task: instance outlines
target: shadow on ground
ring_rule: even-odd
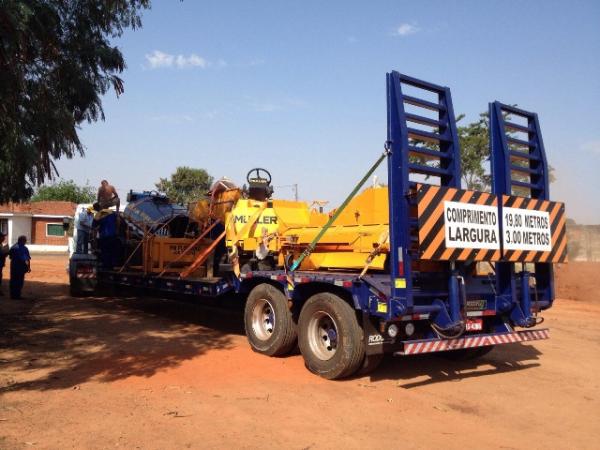
[[[398,386],[408,389],[443,382],[455,382],[474,377],[481,377],[529,369],[540,366],[537,361],[542,353],[531,344],[516,343],[498,346],[485,356],[477,359],[465,361],[452,361],[445,358],[440,354],[421,355],[402,357],[394,357],[387,355],[381,365],[370,377],[371,381],[390,380],[398,380]]]
[[[113,292],[119,296],[73,298],[68,295],[68,285],[56,283],[28,282],[24,292],[29,300],[19,301],[0,298],[0,392],[23,390],[46,390],[70,388],[90,380],[109,382],[133,376],[149,377],[161,370],[177,366],[212,349],[228,349],[236,335],[244,335],[241,302],[233,298],[225,299],[226,306],[205,301],[176,301],[148,296],[129,296],[127,291]],[[443,382],[454,382],[474,377],[480,377],[529,369],[540,365],[536,362],[541,353],[531,344],[513,344],[500,346],[482,358],[470,361],[450,361],[434,354],[405,357],[386,357],[380,367],[370,375],[371,381],[396,380],[399,386],[408,389]]]
[[[158,371],[177,366],[212,349],[231,348],[233,334],[243,334],[243,325],[239,314],[231,311],[200,307],[191,303],[147,297],[104,298],[100,297],[74,298],[68,296],[68,286],[63,284],[28,282],[24,293],[28,299],[22,301],[0,298],[0,392],[23,390],[46,390],[70,388],[90,380],[108,382],[132,376],[150,377]]]

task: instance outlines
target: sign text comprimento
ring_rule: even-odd
[[[499,231],[498,210],[496,206],[491,206],[445,201],[444,208],[445,245],[448,248],[500,249],[499,236]]]
[[[550,216],[548,212],[505,207],[503,209],[503,245],[505,250],[517,250],[552,251],[551,238],[551,231]]]

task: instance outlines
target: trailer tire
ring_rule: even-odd
[[[360,369],[365,357],[365,347],[362,329],[353,308],[341,298],[331,293],[319,293],[309,298],[301,310],[298,325],[298,343],[307,368],[312,372],[327,379],[337,379],[353,375]]]
[[[246,335],[250,345],[255,352],[271,356],[281,356],[289,353],[296,346],[297,336],[297,329],[285,295],[279,290],[270,284],[264,283],[253,288],[247,299],[244,314],[244,319]]]

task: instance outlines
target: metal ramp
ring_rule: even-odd
[[[519,195],[536,199],[549,200],[548,184],[549,185],[548,167],[537,114],[519,109],[496,101],[489,104],[490,128],[490,147],[492,155],[493,192],[497,195]]]
[[[549,173],[544,146],[537,114],[496,101],[489,104],[491,165],[492,169],[492,192],[499,197],[503,208],[519,207],[528,210],[549,211],[552,224],[553,251],[547,253],[507,250],[505,241],[503,247],[503,261],[496,264],[496,285],[498,294],[521,306],[513,310],[513,319],[518,323],[526,324],[531,323],[530,309],[532,304],[535,311],[549,306],[554,298],[554,288],[552,263],[565,256],[557,255],[557,250],[562,249],[561,254],[566,256],[566,246],[564,205],[549,201]],[[500,214],[500,222],[503,230],[506,224],[504,214]],[[515,263],[521,263],[520,272],[516,272]],[[527,264],[535,264],[535,269],[530,272]]]
[[[460,188],[460,152],[450,89],[401,74],[394,71],[387,74],[388,131],[387,146],[391,153],[388,159],[388,177],[390,224],[390,244],[391,258],[390,269],[392,280],[392,306],[389,312],[390,316],[402,313],[404,308],[413,308],[413,280],[412,261],[420,258],[415,243],[417,236],[417,220],[410,215],[415,203],[414,194],[416,186],[415,174],[424,177],[436,177],[441,187]]]
[[[439,178],[441,186],[460,188],[460,153],[450,89],[410,77],[393,71],[388,77],[388,98],[393,104],[388,114],[397,116],[387,118],[391,121],[390,134],[395,135],[387,137],[395,149],[400,150],[400,154],[394,153],[392,158],[400,170],[405,169],[405,179],[415,174]],[[403,93],[409,86],[426,94],[430,93],[437,98],[436,102]]]

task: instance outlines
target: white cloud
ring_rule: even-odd
[[[600,139],[598,140],[594,140],[586,142],[581,145],[582,150],[583,150],[588,153],[595,155],[600,155]]]
[[[221,63],[217,62],[217,66],[222,67],[226,67],[243,68],[260,66],[265,64],[265,60],[260,58],[254,58],[256,59],[251,59],[230,64],[223,61],[224,64],[219,64]]]
[[[420,31],[419,27],[413,24],[407,23],[402,23],[396,28],[392,34],[395,36],[402,36],[400,37],[411,35],[416,33]]]
[[[174,56],[160,51],[156,50],[151,54],[146,54],[145,57],[148,63],[151,68],[172,67],[174,60]]]
[[[284,100],[284,102],[289,106],[295,108],[304,108],[308,106],[308,103],[304,100],[300,98],[294,97],[289,97]]]
[[[203,113],[202,116],[203,118],[208,120],[212,120],[216,118],[221,115],[224,112],[218,109],[213,109]]]
[[[250,105],[252,109],[256,112],[272,112],[281,110],[284,108],[279,104],[278,104],[270,102],[252,102]]]
[[[164,114],[162,115],[158,115],[150,117],[150,120],[157,122],[175,124],[181,124],[194,122],[194,118],[192,116],[185,114]]]
[[[181,69],[196,67],[204,69],[212,65],[211,63],[204,58],[194,53],[188,55],[178,54],[176,55],[163,52],[159,50],[154,50],[152,53],[144,55],[150,69],[166,68],[171,68],[175,67]],[[226,64],[224,60],[219,60],[217,64],[220,67],[224,67]]]
[[[207,61],[203,58],[195,54],[191,54],[187,57],[181,54],[176,56],[176,66],[179,68],[195,67],[206,68],[208,65]]]

